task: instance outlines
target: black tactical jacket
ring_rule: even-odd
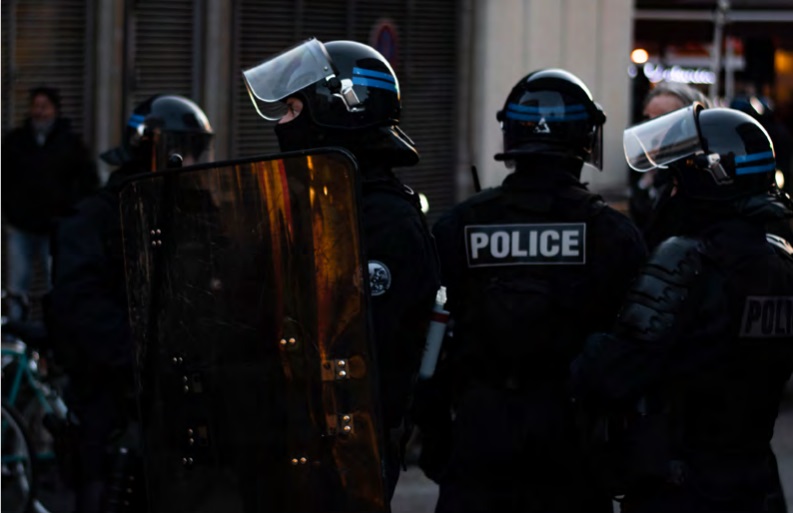
[[[413,191],[403,185],[388,171],[367,170],[364,174],[361,216],[364,232],[365,253],[370,267],[370,281],[373,327],[375,337],[385,428],[394,428],[400,424],[407,409],[414,380],[417,373],[426,339],[427,328],[440,279],[435,244],[419,206],[418,197]]]
[[[484,191],[459,205],[438,221],[433,230],[438,244],[444,284],[447,288],[448,306],[455,324],[453,348],[447,348],[454,358],[457,377],[464,381],[471,375],[512,386],[549,381],[566,384],[569,363],[582,347],[586,335],[611,324],[628,285],[647,254],[638,230],[626,217],[605,205],[599,197],[589,192],[573,175],[581,166],[580,161],[536,156],[506,178],[501,186]]]
[[[755,496],[761,504],[774,476],[768,462],[771,438],[781,395],[793,368],[793,259],[780,238],[777,245],[768,243],[764,226],[768,220],[737,217],[691,222],[687,237],[670,238],[655,250],[631,291],[612,333],[591,336],[585,351],[573,365],[575,394],[590,407],[628,418],[626,431],[617,435],[636,440],[618,450],[629,479],[627,486],[667,483],[670,479],[714,500],[734,503],[735,498]],[[657,420],[644,436],[631,431],[631,420],[652,418]],[[675,468],[677,476],[669,476],[669,468]],[[692,211],[692,221],[699,217]]]

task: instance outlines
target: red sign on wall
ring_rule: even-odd
[[[396,68],[398,63],[398,35],[395,23],[391,19],[384,18],[377,21],[374,25],[370,33],[369,44],[379,52],[386,58],[393,68]]]

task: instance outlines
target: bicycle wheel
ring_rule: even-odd
[[[2,405],[2,434],[1,438],[2,450],[2,495],[2,512],[26,513],[30,511],[34,500],[35,488],[34,460],[30,442],[23,420],[17,411],[3,400]]]

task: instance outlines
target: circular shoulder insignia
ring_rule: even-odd
[[[388,267],[382,262],[375,260],[369,260],[368,263],[370,290],[371,296],[378,296],[382,295],[390,288],[391,282],[391,273]]]

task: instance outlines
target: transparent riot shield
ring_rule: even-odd
[[[368,327],[367,296],[361,248],[354,163],[343,153],[329,152],[261,161],[243,161],[154,173],[128,184],[120,194],[131,322],[137,349],[137,377],[149,511],[153,513],[208,512],[387,512],[382,475],[380,423],[376,414],[375,374]]]

